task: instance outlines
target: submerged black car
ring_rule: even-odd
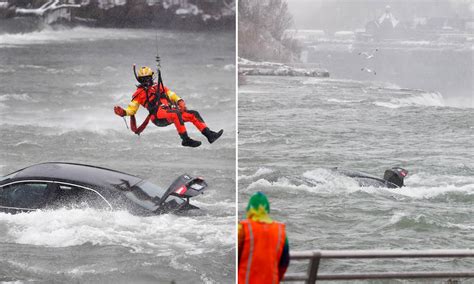
[[[394,167],[385,171],[383,178],[379,178],[365,173],[355,171],[341,170],[337,168],[331,169],[338,173],[352,178],[358,182],[360,186],[372,186],[377,187],[396,188],[400,188],[404,186],[404,178],[408,175],[408,171],[402,168],[398,167]]]
[[[202,178],[195,178],[185,174],[178,177],[166,190],[148,181],[133,175],[109,169],[87,165],[68,163],[55,163],[51,162],[34,165],[17,171],[4,177],[0,178],[0,211],[13,213],[48,208],[55,208],[67,206],[76,207],[89,207],[103,209],[126,209],[136,214],[146,215],[187,210],[198,208],[189,203],[190,198],[202,193],[208,185]]]

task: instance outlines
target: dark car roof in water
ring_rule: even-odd
[[[70,181],[96,187],[110,188],[112,186],[116,188],[129,188],[143,180],[143,179],[126,173],[99,167],[88,165],[71,163],[53,162],[38,164],[20,170],[12,174],[12,179],[48,179],[62,181]]]
[[[394,188],[398,188],[400,187],[393,183],[382,178],[377,177],[366,173],[355,171],[343,169],[334,168],[333,170],[337,171],[339,173],[355,179],[358,181],[360,186],[370,186]]]
[[[344,169],[340,169],[336,168],[337,171],[349,177],[356,178],[368,178],[377,180],[381,181],[385,181],[381,178],[376,176],[361,172],[357,171],[350,170]]]

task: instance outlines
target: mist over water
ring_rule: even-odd
[[[297,36],[302,40],[302,65],[308,67],[320,67],[329,69],[332,78],[357,80],[391,84],[399,88],[417,89],[441,94],[445,103],[450,106],[474,107],[473,84],[474,80],[473,49],[474,35],[469,23],[474,9],[474,5],[468,1],[445,0],[439,1],[407,1],[403,0],[391,1],[382,1],[360,0],[355,1],[296,0],[288,2],[289,11],[292,13]],[[394,28],[396,35],[373,36],[371,30],[366,30],[370,21],[378,20],[388,10],[397,21],[397,26]],[[464,24],[455,25],[456,20]],[[337,31],[344,34],[337,35]],[[366,72],[367,68],[373,72]]]
[[[148,217],[135,216],[125,211],[103,211],[92,209],[73,209],[45,210],[14,215],[0,213],[0,281],[12,281],[69,282],[74,281],[123,283],[178,282],[220,283],[234,280],[235,186],[235,50],[234,35],[230,33],[207,33],[117,29],[95,29],[80,27],[20,34],[0,34],[0,105],[2,142],[0,146],[0,176],[38,162],[55,161],[78,162],[116,169],[143,177],[162,187],[168,187],[175,178],[184,173],[205,178],[210,186],[203,195],[193,198],[192,203],[202,209],[177,215],[171,214]],[[224,135],[212,145],[191,125],[187,125],[190,136],[203,142],[202,146],[196,149],[184,148],[173,126],[158,128],[151,123],[140,137],[133,134],[113,112],[113,105],[127,106],[136,87],[131,64],[155,66],[156,36],[162,63],[164,84],[185,99],[188,107],[199,111],[211,129],[225,129]],[[139,123],[146,117],[147,111],[140,108],[137,119]]]
[[[343,30],[352,30],[365,27],[365,25],[368,21],[376,19],[382,15],[388,5],[397,19],[405,22],[413,20],[414,17],[456,17],[467,18],[471,17],[474,10],[474,6],[471,1],[459,0],[392,0],[388,1],[370,0],[292,0],[287,1],[289,10],[293,16],[294,22],[294,27],[298,29],[319,29],[332,32]]]
[[[307,66],[319,66],[330,69],[332,78],[350,78],[355,80],[370,81],[376,84],[390,83],[394,88],[405,89],[412,89],[437,93],[442,96],[447,106],[474,108],[473,84],[474,80],[473,73],[474,68],[472,59],[473,49],[468,45],[458,45],[436,46],[414,41],[396,46],[389,46],[383,43],[363,44],[355,42],[332,44],[321,44],[308,52]],[[375,56],[368,60],[363,56],[359,55],[363,51]],[[372,73],[366,72],[361,68],[367,68],[374,71]]]

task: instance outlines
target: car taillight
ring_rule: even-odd
[[[186,186],[182,185],[184,186],[182,186],[175,191],[176,194],[183,195],[187,190]]]

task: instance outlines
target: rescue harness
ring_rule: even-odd
[[[135,115],[130,116],[130,123],[131,129],[135,134],[139,135],[147,126],[151,118],[155,116],[160,106],[163,107],[169,107],[174,105],[169,98],[166,93],[161,74],[160,68],[158,68],[158,80],[157,87],[155,93],[151,93],[149,86],[144,85],[139,79],[136,72],[136,67],[134,63],[133,67],[133,71],[136,79],[139,83],[138,88],[142,88],[145,92],[146,96],[146,101],[144,105],[149,113],[141,125],[137,127]],[[164,105],[161,100],[166,99],[168,105]],[[131,99],[134,100],[135,96]]]

